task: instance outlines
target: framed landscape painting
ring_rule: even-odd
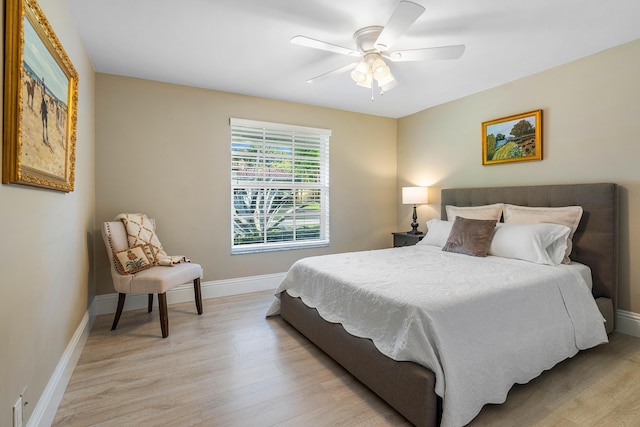
[[[3,162],[3,183],[32,186],[67,192],[74,190],[78,79],[77,72],[39,6],[35,0],[7,0],[5,12],[5,56]]]
[[[482,123],[482,164],[487,165],[503,163],[536,160],[542,160],[542,109],[515,115]]]

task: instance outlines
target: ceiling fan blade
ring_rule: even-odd
[[[408,1],[401,1],[398,5],[376,41],[375,44],[377,50],[384,51],[390,48],[400,36],[406,32],[408,28],[412,25],[425,10],[424,6]]]
[[[315,83],[326,79],[332,76],[343,73],[347,71],[354,69],[359,63],[355,62],[336,69],[320,75],[314,77],[307,80],[307,83]]]
[[[294,37],[289,41],[293,44],[317,49],[352,56],[360,56],[360,53],[358,51],[340,46],[325,42],[298,35]]]
[[[384,56],[394,62],[422,61],[423,60],[442,60],[457,59],[461,57],[465,50],[465,45],[453,45],[449,46],[397,51]]]

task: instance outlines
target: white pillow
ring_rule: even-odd
[[[452,222],[455,221],[456,216],[460,216],[468,219],[491,220],[499,221],[502,215],[504,203],[496,203],[496,204],[477,206],[465,207],[461,207],[450,205],[446,206],[447,219]]]
[[[504,223],[548,223],[564,225],[571,229],[570,233],[567,239],[567,247],[564,258],[562,262],[566,264],[570,262],[569,256],[572,249],[572,239],[582,216],[583,210],[581,206],[551,207],[528,207],[506,204],[504,206]]]
[[[558,265],[564,260],[570,228],[562,225],[545,223],[533,224],[519,224],[499,223],[495,230],[488,254],[501,257],[519,259],[539,264]]]
[[[443,221],[439,219],[432,219],[427,222],[427,234],[418,244],[437,246],[441,248],[446,244],[449,235],[451,231],[453,225],[453,221]]]

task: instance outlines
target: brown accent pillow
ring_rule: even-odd
[[[445,251],[475,256],[481,257],[485,257],[488,253],[496,224],[496,220],[484,220],[470,219],[458,216],[457,215],[446,243],[442,250]]]

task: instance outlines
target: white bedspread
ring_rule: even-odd
[[[407,247],[313,257],[300,260],[292,266],[278,290],[300,298],[307,306],[316,308],[324,320],[341,324],[352,335],[371,339],[382,353],[398,361],[412,361],[431,369],[436,375],[436,393],[443,398],[442,426],[462,426],[470,422],[486,403],[503,403],[513,383],[525,383],[581,350],[607,342],[604,321],[581,274],[569,265],[549,266],[496,257],[479,258],[445,252],[434,246],[419,245]],[[268,315],[279,313],[279,299],[275,300]]]

